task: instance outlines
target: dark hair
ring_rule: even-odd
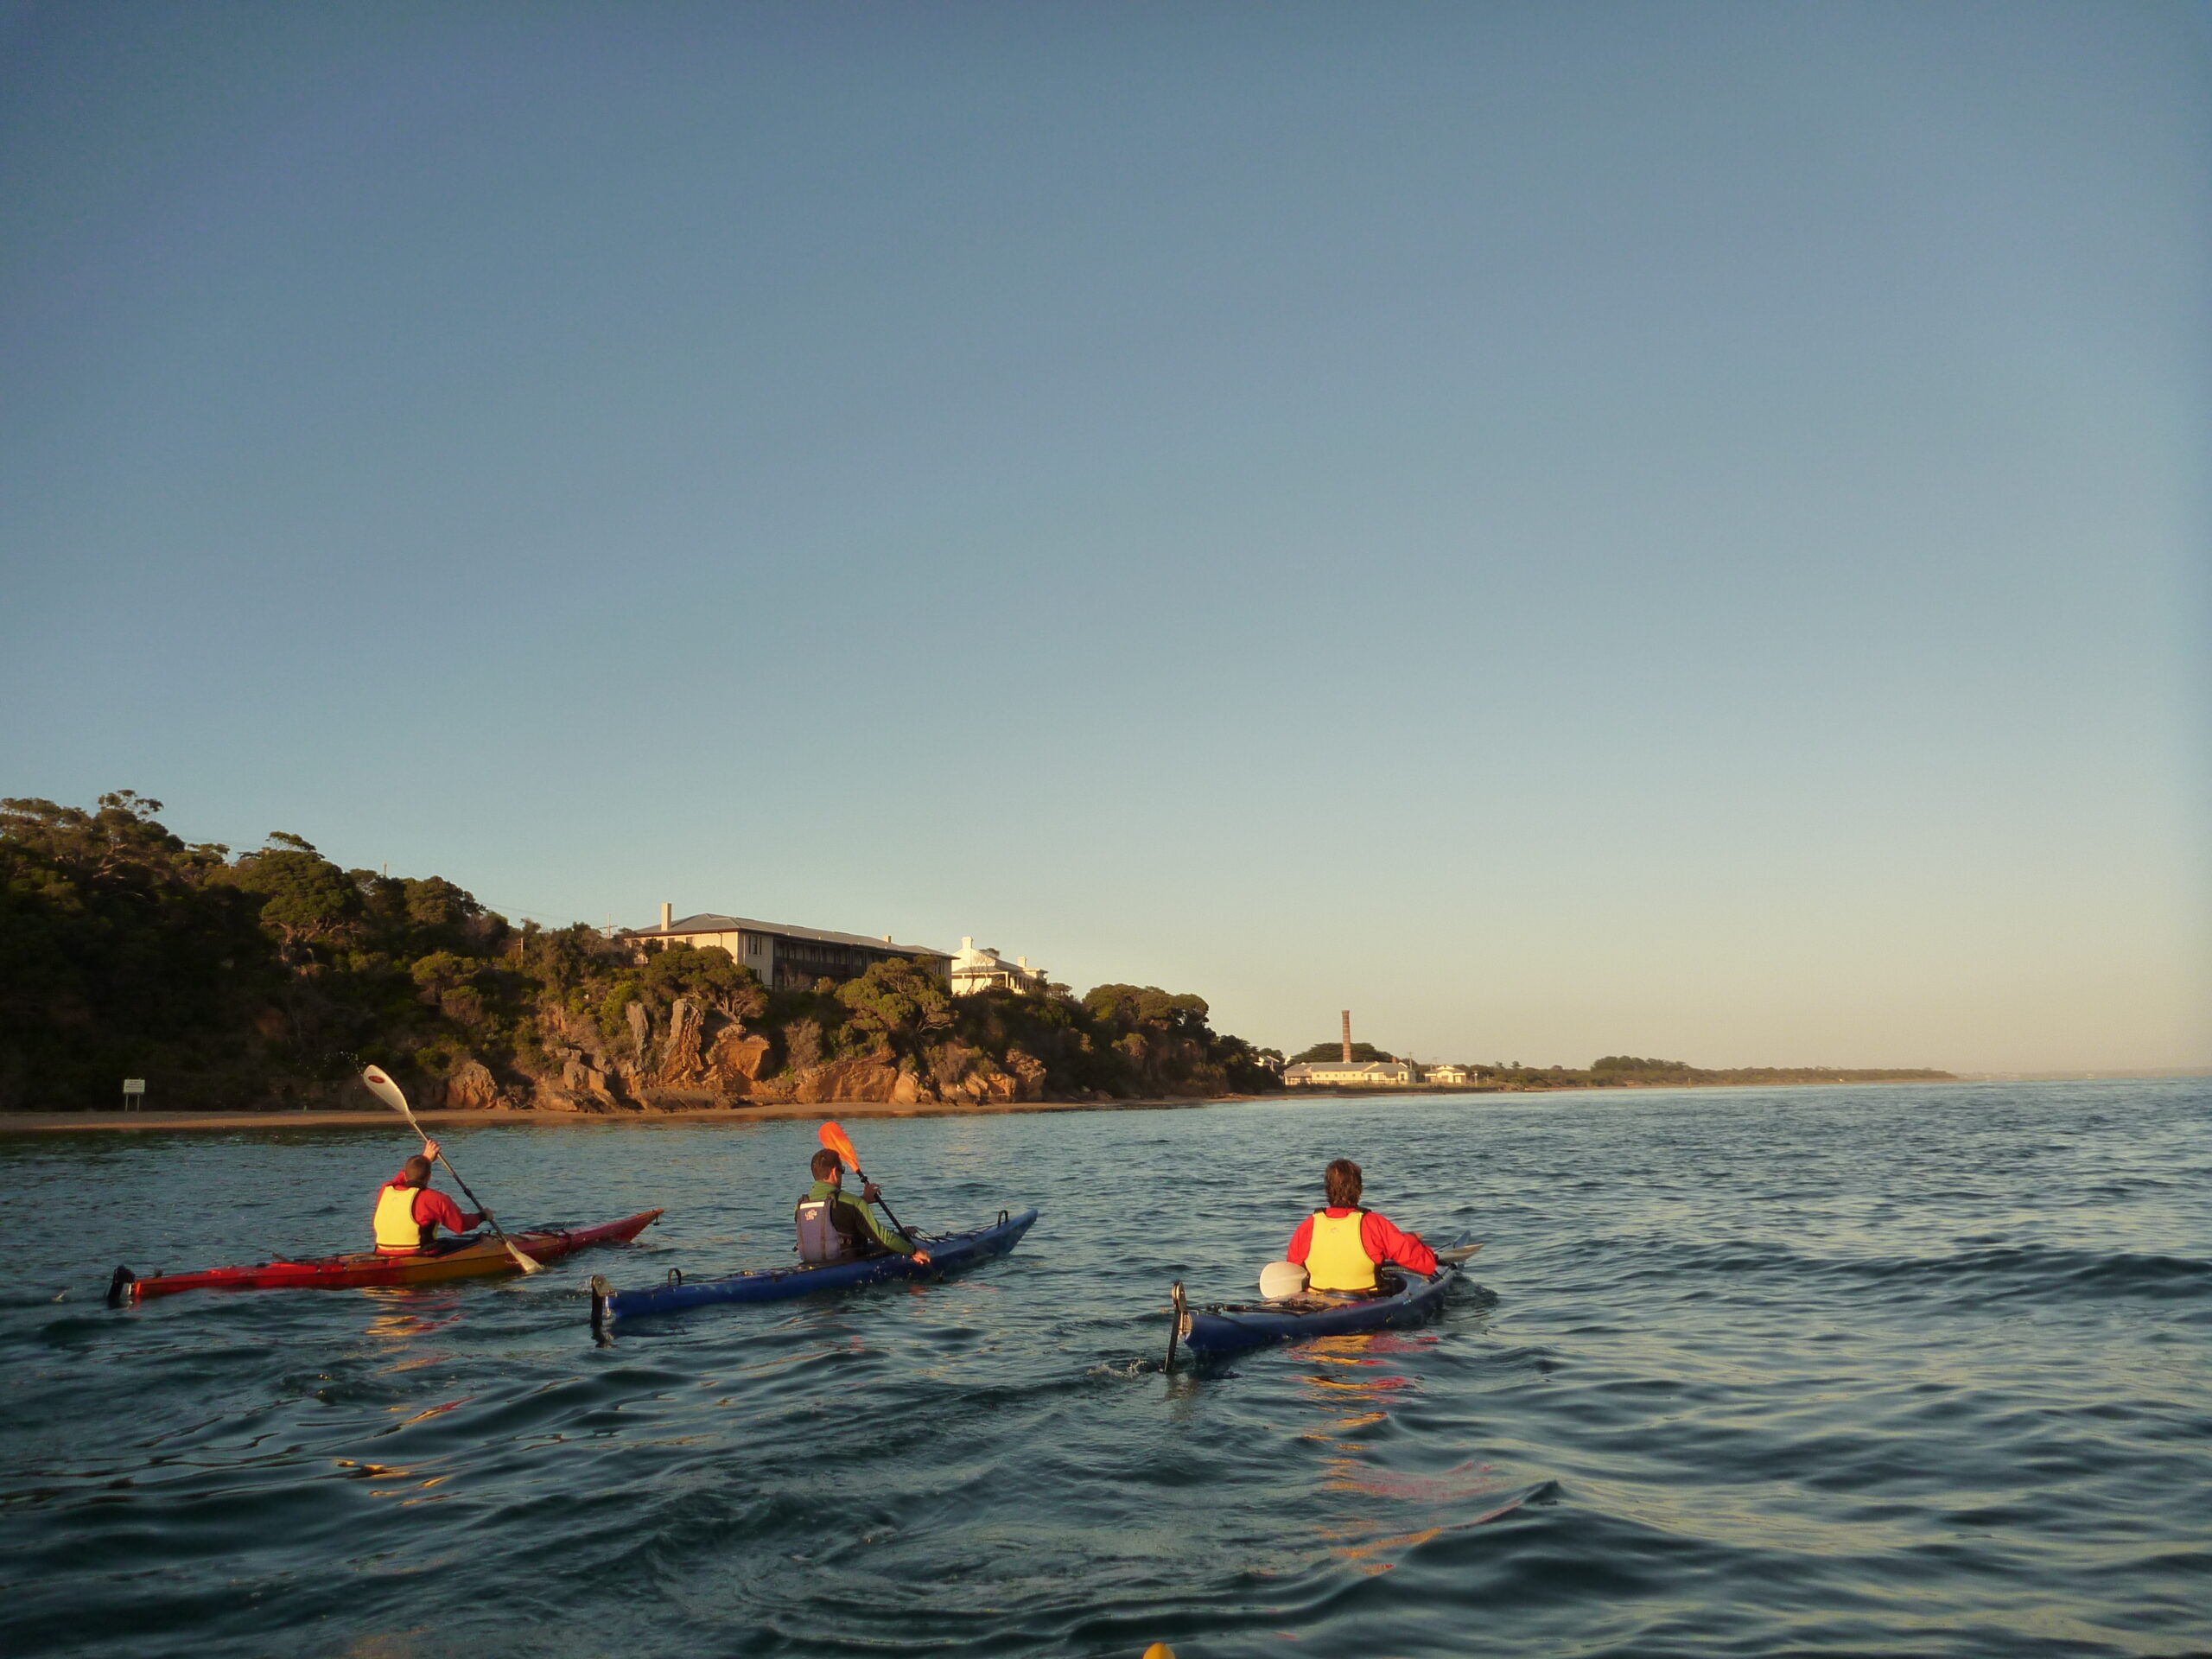
[[[1357,1205],[1363,1191],[1362,1172],[1358,1165],[1347,1159],[1338,1159],[1330,1163],[1325,1173],[1325,1184],[1329,1208],[1351,1208]]]
[[[420,1154],[410,1157],[404,1166],[404,1174],[408,1184],[418,1187],[427,1185],[431,1175],[432,1165],[429,1159]]]
[[[841,1161],[838,1153],[825,1147],[815,1152],[810,1161],[811,1173],[818,1179],[828,1179],[837,1173]]]

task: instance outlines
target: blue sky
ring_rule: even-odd
[[[71,801],[137,787],[184,834],[247,846],[283,828],[348,863],[449,875],[512,914],[643,924],[667,901],[946,945],[973,934],[1077,984],[1128,979],[1205,994],[1223,1027],[1284,1046],[1327,1037],[1347,1004],[1365,1038],[1415,1056],[1579,1064],[1609,1051],[1738,1063],[2079,1067],[2212,1063],[2206,697],[2212,28],[2182,5],[277,6],[86,4],[0,11],[0,790]]]

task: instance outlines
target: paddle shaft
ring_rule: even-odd
[[[505,1240],[505,1236],[494,1217],[490,1215],[484,1205],[451,1165],[441,1147],[437,1156],[437,1161],[453,1179],[470,1205],[479,1211],[484,1213],[495,1235]]]
[[[441,1147],[436,1155],[436,1161],[444,1168],[472,1206],[483,1215],[495,1236],[526,1274],[538,1272],[543,1266],[520,1250],[451,1165]],[[410,1127],[428,1146],[432,1139],[424,1133],[403,1100],[400,1108]]]
[[[912,1234],[898,1219],[880,1192],[874,1201],[900,1235],[911,1246],[916,1243]],[[861,1182],[864,1192],[870,1184],[863,1171],[855,1163],[854,1172]]]

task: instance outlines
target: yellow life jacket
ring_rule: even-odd
[[[411,1253],[428,1247],[435,1224],[416,1223],[413,1205],[419,1188],[386,1185],[379,1192],[373,1223],[376,1249],[383,1254]]]
[[[1306,1265],[1309,1289],[1344,1291],[1372,1291],[1377,1286],[1374,1262],[1368,1255],[1360,1235],[1364,1211],[1356,1208],[1344,1217],[1332,1217],[1325,1210],[1313,1213]]]

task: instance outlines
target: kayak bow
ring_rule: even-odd
[[[848,1262],[741,1273],[712,1280],[686,1281],[678,1270],[671,1270],[667,1284],[636,1290],[615,1290],[599,1274],[592,1279],[594,1329],[604,1331],[619,1320],[645,1314],[671,1313],[717,1303],[761,1303],[891,1280],[931,1278],[1010,1253],[1039,1216],[1033,1208],[1014,1216],[1002,1210],[996,1223],[969,1232],[935,1237],[918,1232],[915,1236],[933,1259],[926,1268],[901,1255],[888,1255]]]
[[[1408,1325],[1423,1321],[1439,1310],[1452,1283],[1462,1275],[1461,1261],[1443,1261],[1441,1252],[1437,1273],[1427,1276],[1393,1267],[1378,1271],[1384,1293],[1367,1297],[1313,1293],[1253,1304],[1222,1305],[1179,1311],[1174,1334],[1193,1354],[1202,1357],[1233,1352],[1271,1343]]]
[[[173,1274],[158,1273],[141,1277],[118,1267],[107,1293],[111,1306],[195,1289],[305,1289],[430,1283],[517,1271],[516,1262],[501,1239],[471,1236],[440,1254],[390,1256],[370,1251]],[[664,1212],[658,1208],[613,1222],[578,1229],[549,1227],[509,1235],[515,1247],[534,1261],[543,1264],[597,1244],[629,1242]]]

